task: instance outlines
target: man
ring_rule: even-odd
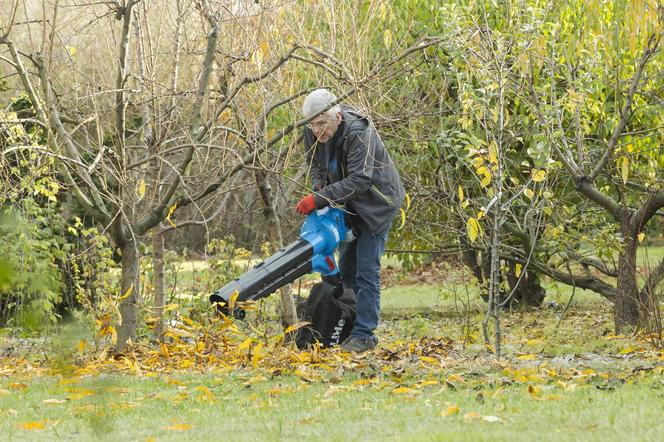
[[[345,350],[358,353],[375,348],[377,341],[374,332],[378,324],[380,308],[380,262],[392,222],[404,199],[405,192],[396,168],[376,130],[366,117],[350,107],[337,105],[331,106],[337,98],[326,89],[316,89],[304,99],[303,112],[305,118],[318,114],[324,109],[330,108],[312,120],[304,130],[304,142],[312,176],[314,193],[306,196],[299,201],[296,207],[297,212],[304,215],[331,204],[337,205],[345,204],[346,211],[352,215],[354,227],[361,234],[355,241],[341,244],[339,266],[344,288],[352,288],[357,296],[357,314],[351,335],[340,347]]]

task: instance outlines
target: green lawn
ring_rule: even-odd
[[[499,373],[486,373],[483,379],[472,378],[470,372],[452,376],[466,379],[455,386],[444,368],[428,377],[426,383],[402,377],[400,385],[380,379],[367,384],[360,375],[370,372],[370,368],[352,370],[341,380],[308,383],[297,377],[286,376],[248,385],[245,378],[229,375],[135,377],[115,375],[84,378],[77,383],[62,385],[53,377],[34,379],[25,389],[0,396],[0,431],[3,440],[183,440],[301,440],[306,438],[330,440],[552,440],[653,440],[660,440],[664,425],[664,383],[661,374],[626,383],[589,380],[572,390],[566,382],[531,382],[500,385]]]
[[[11,356],[4,355],[0,344],[0,440],[312,440],[513,441],[587,441],[661,440],[664,429],[664,351],[642,336],[614,336],[611,305],[594,293],[578,289],[568,310],[564,311],[572,288],[547,281],[547,301],[555,302],[545,308],[501,312],[502,359],[497,361],[485,345],[480,327],[486,308],[474,287],[457,274],[449,273],[446,283],[389,285],[383,293],[379,350],[355,357],[334,350],[315,354],[277,345],[280,325],[275,315],[279,297],[271,296],[227,337],[236,343],[224,348],[219,339],[206,340],[207,326],[190,329],[195,340],[170,342],[163,348],[149,344],[131,360],[101,358],[89,348],[84,359],[75,348],[80,337],[63,339],[61,344],[45,343]],[[216,362],[205,363],[207,354],[217,354]],[[241,351],[239,343],[249,337],[249,344]]]

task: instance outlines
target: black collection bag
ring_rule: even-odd
[[[350,335],[356,314],[356,296],[352,289],[341,290],[326,281],[314,285],[306,302],[302,319],[311,323],[297,330],[296,344],[299,349],[305,349],[318,342],[324,347],[330,347],[340,344]]]

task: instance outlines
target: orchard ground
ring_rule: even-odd
[[[354,440],[660,440],[664,430],[664,353],[659,336],[643,333],[626,336],[614,335],[611,305],[593,293],[576,290],[570,304],[571,288],[548,282],[547,304],[543,308],[502,312],[502,357],[498,360],[483,340],[481,324],[485,306],[461,270],[433,266],[405,276],[387,273],[379,349],[357,356],[334,350],[299,351],[287,343],[274,315],[276,295],[241,323],[214,319],[212,314],[198,322],[187,317],[185,308],[172,323],[165,343],[137,342],[130,353],[112,356],[105,350],[109,337],[91,339],[80,324],[65,324],[54,337],[25,339],[6,329],[0,345],[0,434],[2,440],[184,440],[287,440],[313,438]],[[195,274],[182,279],[195,283]],[[305,291],[311,279],[299,288]]]

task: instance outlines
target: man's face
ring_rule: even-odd
[[[317,117],[308,124],[308,126],[312,131],[319,143],[326,143],[333,137],[337,130],[341,120],[341,114],[339,113],[332,117],[331,117],[326,114],[321,115]]]

